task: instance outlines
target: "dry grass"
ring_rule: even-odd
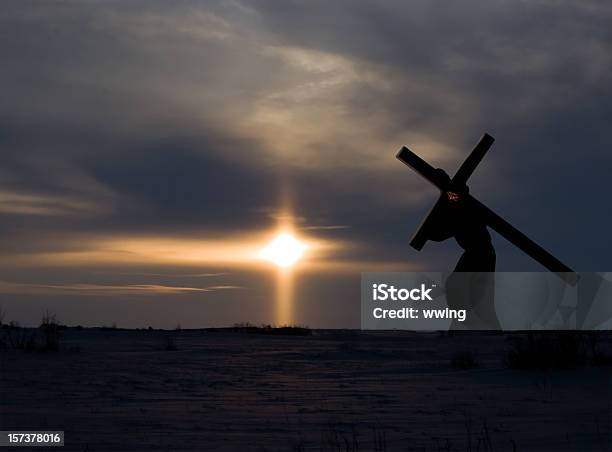
[[[600,333],[583,331],[549,331],[547,332],[531,332],[510,337],[511,344],[505,355],[504,361],[507,366],[511,368],[529,370],[543,370],[576,368],[591,365],[595,366],[612,364],[612,356],[600,347],[601,341]]]

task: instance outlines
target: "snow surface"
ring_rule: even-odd
[[[509,370],[502,362],[509,338],[500,334],[462,334],[451,336],[437,333],[316,331],[312,337],[276,336],[226,332],[192,331],[188,332],[88,330],[66,330],[60,352],[31,352],[0,350],[0,430],[66,430],[65,447],[51,450],[100,451],[207,451],[216,450],[271,451],[313,450],[360,451],[381,450],[610,451],[610,368],[595,367],[549,372]],[[479,364],[477,368],[462,370],[451,366],[452,355],[471,350]],[[167,334],[175,338],[177,351],[165,350]]]

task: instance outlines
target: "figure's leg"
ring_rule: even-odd
[[[483,329],[484,325],[477,312],[474,311],[473,299],[471,295],[471,278],[472,274],[469,272],[453,272],[447,279],[445,283],[447,304],[449,309],[459,311],[464,310],[466,314],[464,322],[457,319],[453,319],[449,329],[454,330],[474,330]]]
[[[472,274],[470,289],[471,298],[473,299],[473,309],[476,314],[483,324],[483,329],[500,330],[501,326],[495,310],[495,272],[477,272]]]
[[[447,280],[446,286],[447,290],[447,302],[450,309],[466,309],[466,318],[464,322],[454,321],[450,329],[502,329],[495,311],[494,274],[496,259],[495,253],[492,247],[484,247],[477,252],[470,250],[463,253],[453,273]]]

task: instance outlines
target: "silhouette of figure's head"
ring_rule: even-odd
[[[450,187],[441,194],[440,203],[435,209],[435,216],[432,220],[429,239],[437,241],[441,241],[454,237],[457,243],[465,250],[454,271],[472,271],[491,272],[495,270],[495,254],[485,220],[479,210],[472,207],[465,197],[469,192],[469,187],[465,184],[455,184],[445,171],[441,169],[436,169],[437,177],[446,181],[445,186]]]

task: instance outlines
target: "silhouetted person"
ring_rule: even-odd
[[[434,217],[428,232],[428,238],[435,241],[443,241],[453,236],[464,251],[453,272],[446,281],[447,301],[450,309],[467,309],[467,319],[463,322],[454,321],[450,329],[499,329],[500,325],[495,312],[494,299],[494,276],[496,256],[486,224],[478,210],[471,208],[469,203],[465,202],[464,196],[469,190],[467,186],[456,186],[442,194],[441,203],[434,211]],[[443,170],[437,169],[441,174],[450,181],[449,177]]]

